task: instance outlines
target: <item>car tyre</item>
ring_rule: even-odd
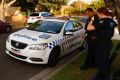
[[[60,48],[59,47],[55,47],[51,52],[49,57],[48,64],[46,64],[50,67],[52,67],[56,66],[59,60],[60,52]]]

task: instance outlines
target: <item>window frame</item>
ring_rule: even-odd
[[[72,21],[74,28],[75,32],[76,31],[83,29],[83,25],[78,21]],[[78,25],[78,28],[75,28],[76,25],[73,23],[78,23],[77,27]]]

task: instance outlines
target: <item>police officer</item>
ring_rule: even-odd
[[[94,12],[92,8],[87,8],[86,11],[87,16],[89,17],[85,26],[85,30],[87,35],[86,38],[86,40],[88,44],[87,55],[84,63],[82,67],[81,66],[82,71],[84,69],[88,69],[90,67],[94,67],[95,65],[94,51],[95,47],[96,35],[96,34],[95,30],[89,31],[88,32],[87,27],[90,21],[93,16],[95,17],[94,24],[99,21],[97,14],[94,14]]]
[[[96,66],[98,71],[96,75],[92,80],[111,80],[110,73],[110,66],[111,68],[109,58],[110,51],[112,47],[112,41],[111,39],[114,34],[114,28],[116,25],[115,21],[111,18],[109,18],[108,13],[108,9],[106,8],[101,8],[99,9],[98,10],[98,15],[100,19],[100,21],[99,22],[95,24],[93,23],[94,21],[94,17],[92,17],[90,23],[88,25],[87,30],[91,31],[94,30],[96,31],[97,41],[95,49],[95,56]]]

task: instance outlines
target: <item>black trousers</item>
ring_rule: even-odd
[[[109,59],[110,51],[112,47],[112,41],[110,40],[106,40],[104,41],[99,42],[96,44],[95,53],[95,59],[98,72],[97,72],[96,76],[96,80],[111,80],[109,79],[110,77],[110,71],[111,73],[110,68],[111,68]]]
[[[92,39],[86,39],[88,44],[87,55],[85,61],[83,65],[84,67],[88,67],[95,66],[96,65],[95,60],[95,52],[96,40]]]

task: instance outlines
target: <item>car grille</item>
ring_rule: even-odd
[[[10,51],[9,52],[10,54],[18,58],[22,59],[26,59],[27,57],[26,56],[18,55]]]
[[[23,49],[27,47],[28,45],[24,43],[19,42],[12,40],[11,41],[11,45],[16,48],[19,49]]]

